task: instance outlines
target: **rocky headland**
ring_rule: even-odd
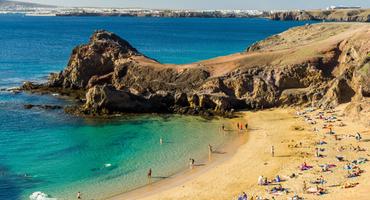
[[[349,22],[370,22],[370,9],[334,9],[330,10],[311,10],[291,11],[277,12],[269,14],[268,18],[275,20],[295,20],[299,21],[310,20],[326,21]]]
[[[173,113],[211,115],[230,115],[234,110],[307,105],[327,108],[350,102],[347,113],[357,119],[365,120],[367,124],[370,110],[370,24],[358,23],[323,23],[293,28],[256,43],[251,46],[244,52],[184,65],[162,64],[153,59],[146,57],[126,41],[113,33],[101,30],[94,33],[87,44],[77,46],[73,51],[67,66],[61,73],[51,74],[47,83],[39,85],[31,83],[24,84],[22,90],[45,93],[58,93],[76,98],[79,102],[76,106],[65,109],[69,112],[84,115],[108,115],[120,113]]]

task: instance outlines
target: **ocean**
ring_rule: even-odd
[[[86,119],[65,114],[62,110],[23,109],[23,104],[46,104],[65,105],[73,103],[69,100],[46,95],[34,95],[26,93],[15,94],[7,91],[0,91],[0,199],[25,200],[34,192],[40,191],[58,199],[73,199],[80,190],[86,199],[103,199],[109,196],[125,192],[147,184],[146,175],[149,168],[153,168],[153,175],[160,177],[154,181],[171,176],[186,168],[190,157],[200,160],[207,156],[209,143],[216,147],[220,147],[236,138],[237,134],[220,134],[219,127],[226,122],[220,119],[208,120],[199,117],[149,114],[145,115],[129,115],[112,119]],[[45,81],[49,73],[61,71],[67,63],[72,50],[75,46],[87,42],[94,30],[103,29],[114,32],[128,41],[142,53],[161,62],[182,64],[243,51],[252,43],[295,26],[303,25],[308,22],[296,21],[274,21],[263,19],[153,18],[113,17],[27,17],[20,15],[0,15],[0,88],[18,87],[26,80],[41,82]],[[164,144],[159,144],[159,138],[163,138]]]

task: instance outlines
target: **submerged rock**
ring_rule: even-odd
[[[64,107],[57,105],[45,105],[25,104],[24,107],[26,109],[39,108],[49,110],[61,109]]]

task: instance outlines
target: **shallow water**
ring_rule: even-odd
[[[32,95],[24,93],[16,94],[0,91],[0,199],[27,199],[33,191],[42,191],[60,199],[73,199],[77,191],[81,191],[85,197],[97,199],[120,193],[146,184],[146,172],[151,167],[156,180],[167,177],[185,168],[190,156],[198,160],[207,155],[207,145],[221,146],[236,137],[232,134],[226,136],[219,134],[218,130],[222,122],[217,120],[209,121],[196,117],[165,115],[131,115],[109,120],[83,119],[65,114],[60,110],[48,111],[36,109],[26,110],[22,108],[25,103],[63,105],[72,103],[66,100],[49,96]],[[42,17],[0,16],[0,88],[18,86],[25,80],[44,81],[48,73],[62,70],[66,63],[73,47],[86,42],[93,31],[97,29],[106,29],[114,32],[126,39],[141,52],[162,62],[169,63],[187,63],[241,51],[254,42],[297,25],[301,25],[308,22],[279,22],[262,19],[195,19],[92,17]],[[163,145],[158,144],[161,136],[165,140]]]

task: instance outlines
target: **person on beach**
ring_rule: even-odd
[[[248,123],[245,124],[245,129],[248,129]]]
[[[209,156],[209,160],[211,160],[213,151],[213,148],[209,143],[208,148]]]
[[[147,174],[148,180],[149,185],[151,183],[152,175],[152,169],[150,168]]]
[[[357,131],[355,138],[358,142],[360,142],[362,138],[361,134],[358,132]]]
[[[271,146],[271,154],[273,158],[275,154],[274,146]]]
[[[78,192],[77,195],[77,199],[82,199],[81,194],[81,192]]]
[[[225,131],[225,127],[223,123],[222,126],[222,131]]]
[[[303,181],[303,193],[305,193],[307,189],[307,186],[306,181]]]
[[[190,158],[189,161],[190,161],[189,165],[190,169],[193,169],[194,168],[195,160],[192,158]]]
[[[259,176],[258,179],[258,185],[263,185],[264,183],[264,177],[263,176]]]
[[[339,140],[337,135],[334,135],[334,138],[336,141]]]
[[[323,186],[325,182],[325,181],[322,175],[318,178],[318,183],[319,183]]]
[[[315,148],[315,153],[316,157],[320,157],[319,150],[319,148]]]
[[[209,144],[208,146],[209,152],[209,154],[212,154],[213,152],[213,146]]]
[[[242,199],[244,200],[248,200],[248,197],[246,193],[244,192],[243,191]]]
[[[279,183],[280,181],[281,183],[281,179],[279,175],[278,174],[275,178],[275,182]]]

